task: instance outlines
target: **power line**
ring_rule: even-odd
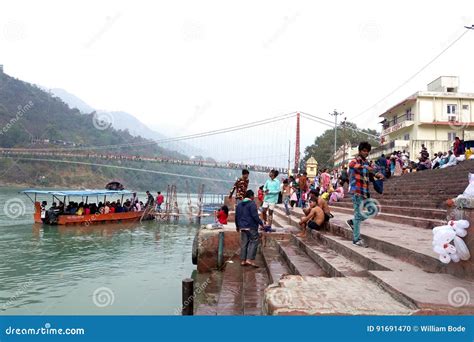
[[[367,108],[358,114],[351,118],[351,120],[353,120],[358,117],[362,115],[373,108],[377,106],[377,105],[385,100],[408,83],[417,76],[435,61],[442,55],[457,42],[469,31],[470,27],[466,27],[467,29],[458,37],[439,53],[427,63],[420,69],[411,76],[405,81],[394,89],[381,99],[378,101],[373,105]]]
[[[329,122],[331,121],[306,113],[302,113],[303,115],[306,119],[314,121],[320,123],[329,127],[334,127],[334,123],[330,124],[325,122],[325,121]],[[375,139],[379,139],[379,136],[375,135],[365,132],[361,129],[357,128],[357,129],[346,125],[346,129],[349,129],[355,132],[358,132],[366,135]]]
[[[331,115],[335,117],[334,128],[334,155],[336,154],[337,150],[337,116],[345,114],[342,112],[340,113],[338,112],[334,109],[333,113],[328,113]]]
[[[296,112],[292,112],[275,117],[238,125],[221,129],[204,132],[172,138],[167,138],[158,140],[135,143],[128,143],[112,145],[106,145],[96,146],[63,148],[37,149],[43,151],[65,151],[88,150],[108,149],[126,147],[136,147],[154,145],[174,142],[179,141],[199,138],[241,130],[260,126],[279,121],[285,120],[294,116]]]

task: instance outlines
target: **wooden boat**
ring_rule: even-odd
[[[34,204],[35,209],[34,216],[35,223],[66,225],[80,224],[85,225],[95,224],[95,223],[140,221],[144,215],[144,210],[140,211],[135,211],[116,213],[101,214],[99,213],[87,215],[75,215],[58,213],[55,218],[54,222],[48,221],[45,215],[45,210],[37,199],[37,195],[51,195],[54,203],[56,201],[66,203],[66,199],[69,201],[71,197],[81,197],[86,204],[90,198],[97,197],[97,203],[99,200],[99,196],[104,196],[103,201],[105,204],[107,196],[122,196],[122,205],[124,196],[131,196],[133,192],[125,190],[57,190],[53,191],[45,190],[28,189],[21,192],[27,196]]]

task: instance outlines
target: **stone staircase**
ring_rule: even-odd
[[[266,291],[264,301],[264,312],[271,315],[378,314],[398,314],[402,315],[425,314],[474,314],[474,264],[473,259],[445,265],[439,261],[431,246],[432,236],[431,228],[446,223],[445,201],[463,192],[468,183],[467,179],[468,171],[474,172],[474,161],[468,161],[448,169],[419,172],[388,180],[385,184],[384,195],[373,195],[382,211],[379,215],[363,222],[361,228],[361,235],[369,247],[361,248],[352,244],[352,232],[344,222],[353,216],[352,204],[349,197],[331,206],[334,217],[324,231],[308,231],[307,237],[303,239],[291,234],[272,236],[266,233],[265,243],[261,248],[263,259],[267,269],[269,281],[273,283]],[[298,227],[298,222],[303,214],[300,208],[292,209],[290,217],[286,216],[283,206],[278,205],[274,214],[275,227]],[[474,234],[474,228],[470,227],[467,234]]]

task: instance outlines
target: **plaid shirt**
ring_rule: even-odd
[[[349,182],[350,188],[349,192],[353,194],[361,196],[364,198],[370,198],[369,187],[369,175],[370,173],[368,169],[363,167],[365,166],[369,167],[371,165],[367,159],[364,160],[360,155],[349,163]]]
[[[245,197],[249,182],[249,179],[245,180],[241,178],[238,178],[234,185],[234,187],[232,191],[236,190],[236,199],[238,199],[243,200]]]

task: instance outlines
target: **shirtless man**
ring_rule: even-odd
[[[330,218],[334,217],[333,216],[330,211],[329,205],[328,205],[327,201],[326,201],[319,197],[316,190],[311,190],[310,193],[310,200],[312,200],[317,201],[317,205],[323,210],[325,218],[324,217],[324,222],[328,222]],[[305,208],[304,207],[303,212],[306,216],[310,212],[310,208]]]
[[[309,210],[305,217],[300,220],[299,224],[302,229],[301,233],[297,234],[297,236],[302,237],[306,237],[306,225],[311,229],[320,229],[325,219],[325,215],[322,209],[317,205],[317,201],[311,198]]]

